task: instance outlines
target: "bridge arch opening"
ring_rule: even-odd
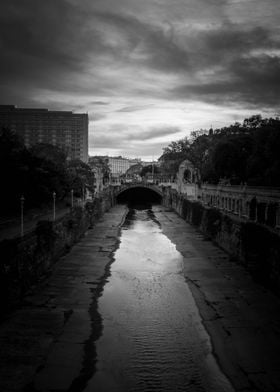
[[[117,195],[117,203],[124,204],[122,203],[133,204],[161,204],[162,198],[162,197],[159,193],[152,189],[139,186],[131,188],[129,188],[124,190]]]

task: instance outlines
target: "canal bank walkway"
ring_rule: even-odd
[[[72,250],[57,263],[52,276],[33,293],[26,297],[21,308],[11,314],[0,326],[0,392],[49,392],[53,391],[66,392],[82,392],[95,371],[96,355],[94,342],[102,335],[102,321],[97,311],[97,301],[109,276],[113,253],[118,248],[120,227],[126,213],[125,206],[115,206],[96,224]],[[208,241],[175,213],[161,206],[152,208],[163,231],[174,244],[184,257],[184,273],[186,281],[191,289],[204,324],[210,336],[219,365],[232,382],[236,391],[260,391],[264,392],[280,390],[280,301],[271,293],[259,285],[255,284],[243,268],[231,262],[226,254]]]
[[[44,220],[53,221],[53,208],[49,207],[41,210],[39,209],[31,211],[24,215],[23,233],[26,234],[30,232],[35,229],[38,222]],[[20,217],[16,218],[0,218],[0,241],[20,237],[21,235],[21,224]],[[56,208],[56,220],[61,218],[65,215],[70,212],[70,207],[68,207],[64,204],[59,203]]]
[[[6,320],[0,324],[0,392],[21,391],[67,391],[74,381],[71,391],[80,391],[88,378],[93,374],[95,362],[95,356],[93,343],[101,333],[101,322],[96,311],[96,301],[102,291],[108,272],[108,268],[112,260],[112,254],[118,245],[120,227],[126,214],[126,206],[116,206],[106,213],[69,253],[60,259],[56,265],[51,277],[45,282],[32,294],[25,297],[22,307],[8,316]]]
[[[177,249],[184,257],[184,275],[195,299],[204,325],[211,339],[214,353],[221,368],[231,381],[236,391],[256,391],[263,392],[280,391],[280,299],[268,290],[253,281],[251,277],[243,267],[230,260],[227,254],[209,241],[192,227],[184,222],[177,214],[159,208],[155,215],[160,223],[164,234],[175,244]]]

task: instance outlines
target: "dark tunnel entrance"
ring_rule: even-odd
[[[121,204],[135,205],[136,204],[161,204],[162,198],[162,196],[153,190],[148,188],[141,187],[139,186],[140,187],[135,187],[127,189],[120,193],[117,197],[117,202]]]

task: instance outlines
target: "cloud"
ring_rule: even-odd
[[[11,1],[2,3],[1,8],[0,24],[1,32],[1,45],[4,56],[4,64],[2,61],[2,70],[21,74],[17,71],[24,71],[25,77],[30,73],[37,74],[42,68],[37,69],[36,64],[48,68],[55,65],[56,70],[61,70],[66,68],[69,70],[82,70],[82,62],[78,55],[75,55],[75,47],[78,39],[71,40],[79,29],[81,22],[79,15],[75,16],[75,10],[64,0],[57,2],[53,0],[44,3],[40,3],[35,0],[24,0],[19,3],[14,0]],[[19,62],[11,62],[15,55],[19,57]],[[35,65],[28,71],[26,65],[31,65]]]
[[[57,0],[40,1],[36,0],[3,0],[0,4],[0,103],[32,107],[45,107],[89,112],[95,123],[92,129],[95,145],[133,149],[148,147],[148,142],[155,146],[180,134],[185,129],[193,130],[193,124],[206,123],[214,112],[218,123],[228,118],[225,113],[238,117],[242,111],[256,109],[261,113],[279,106],[280,64],[280,41],[278,25],[279,11],[272,0],[247,2],[236,2],[225,0],[157,0]],[[179,108],[184,102],[192,111],[188,115]],[[211,108],[206,114],[204,107],[211,104]],[[267,9],[272,14],[265,17]]]
[[[227,78],[220,80],[211,80],[208,82],[179,86],[169,92],[175,99],[179,98],[188,100],[192,99],[211,102],[222,105],[235,104],[235,105],[246,104],[251,107],[260,108],[273,107],[277,107],[280,102],[279,92],[280,84],[280,59],[276,57],[264,56],[256,58],[243,58],[235,59],[228,65],[227,72]]]
[[[51,0],[42,3],[35,0],[23,0],[19,3],[15,0],[1,2],[0,9],[0,43],[1,51],[0,74],[0,82],[4,90],[10,91],[16,88],[20,94],[20,89],[25,88],[25,94],[34,95],[41,90],[48,90],[87,94],[93,91],[92,81],[99,76],[91,72],[92,68],[91,59],[92,55],[96,56],[94,66],[98,68],[103,57],[112,50],[102,37],[102,33],[95,28],[91,15],[81,7],[71,4],[65,0]],[[101,84],[96,83],[95,93],[104,91]]]
[[[109,144],[112,145],[118,144],[117,145],[123,144],[124,141],[127,140],[135,142],[145,142],[155,140],[153,139],[163,138],[168,135],[169,136],[173,135],[178,134],[182,131],[179,127],[166,126],[164,125],[155,127],[145,128],[140,127],[136,127],[132,129],[128,128],[124,125],[116,124],[118,125],[109,126],[100,130],[100,131],[93,136],[93,140],[95,140],[96,145],[104,146]],[[123,132],[121,134],[118,132],[121,127]]]
[[[182,131],[179,127],[166,126],[150,127],[148,128],[137,126],[133,129],[120,124],[116,124],[107,127],[101,126],[95,133],[91,134],[90,133],[89,144],[90,155],[102,154],[130,156],[140,156],[145,159],[149,159],[154,156],[155,157],[160,154],[162,150],[173,138],[177,139]],[[119,132],[121,128],[123,132]]]
[[[108,55],[113,56],[115,61],[122,61],[129,60],[130,64],[137,64],[138,67],[146,67],[164,71],[175,70],[179,71],[188,68],[188,53],[177,44],[171,27],[167,30],[159,24],[151,24],[127,13],[122,14],[109,11],[104,12],[100,11],[93,11],[91,16],[97,24],[103,35],[103,49],[106,48]]]
[[[100,113],[90,113],[89,116],[89,120],[94,121],[99,121],[104,119],[107,118],[107,115]]]
[[[94,105],[106,106],[110,104],[109,102],[99,101],[92,101],[91,104]]]
[[[259,108],[279,105],[279,69],[280,61],[279,54],[280,42],[275,37],[270,30],[263,27],[255,27],[251,28],[229,24],[224,24],[219,27],[193,33],[190,39],[197,46],[192,57],[192,65],[193,79],[184,83],[183,76],[179,83],[166,91],[165,97],[176,100],[181,99],[188,101],[194,100],[221,105],[244,105]]]
[[[145,160],[150,159],[157,156],[167,144],[165,140],[161,141],[159,139],[151,140],[152,139],[140,140],[142,139],[133,140],[129,138],[119,138],[118,135],[106,134],[101,135],[90,135],[89,142],[89,147],[90,155],[111,155],[116,156],[120,155],[130,157],[141,157]]]
[[[143,132],[143,131],[135,135],[136,139],[141,140],[151,140],[159,138],[163,138],[164,136],[169,135],[167,136],[178,134],[182,131],[179,127],[170,126],[166,126],[162,126],[152,127],[149,129]]]
[[[119,112],[129,112],[127,113],[134,112],[144,110],[151,108],[154,105],[150,104],[146,104],[148,105],[128,106],[124,107],[116,111]]]
[[[257,50],[279,48],[279,43],[273,34],[271,29],[260,26],[242,26],[232,23],[227,20],[215,25],[193,25],[183,28],[174,21],[165,24],[160,20],[154,24],[148,19],[144,21],[129,12],[123,13],[127,2],[121,2],[122,7],[116,7],[114,12],[108,10],[104,11],[101,6],[86,8],[87,2],[82,3],[51,0],[40,5],[37,0],[23,0],[19,3],[14,0],[1,4],[0,28],[2,60],[0,64],[0,81],[4,92],[8,90],[13,98],[12,90],[18,88],[18,94],[24,97],[23,88],[28,96],[42,95],[51,89],[58,92],[66,92],[78,95],[115,95],[119,89],[122,94],[137,94],[168,98],[168,91],[172,94],[178,92],[178,97],[184,96],[184,90],[203,100],[205,95],[215,102],[215,96],[210,90],[216,89],[228,100],[227,90],[223,92],[222,86],[229,87],[232,91],[237,79],[243,80],[244,69],[238,69],[236,64],[244,62],[243,56],[250,58],[250,53]],[[211,13],[204,0],[196,3],[191,1],[189,7],[191,14],[196,15],[204,9],[204,16]],[[132,105],[119,109],[120,112],[132,112],[143,109],[144,105]],[[108,100],[92,100],[92,105],[109,106]],[[183,2],[177,1],[176,6],[177,10],[184,9]],[[173,86],[169,86],[168,75],[174,75]],[[215,1],[212,5],[225,7],[226,3]],[[173,16],[166,1],[161,4]],[[250,82],[255,83],[249,76],[246,84],[250,92]],[[135,72],[141,74],[141,80],[135,79]],[[148,82],[152,75],[155,82],[153,86]],[[243,103],[247,96],[244,91],[242,95]],[[121,69],[125,70],[127,78],[121,74]],[[156,9],[156,1],[151,9]],[[208,86],[211,94],[206,94]],[[271,90],[268,94],[273,99]],[[224,100],[217,97],[217,102]],[[12,86],[10,80],[16,81]],[[252,101],[249,96],[248,103]]]

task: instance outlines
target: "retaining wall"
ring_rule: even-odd
[[[173,208],[178,214],[188,222],[196,227],[204,234],[231,255],[231,259],[244,265],[254,277],[258,281],[280,294],[280,235],[265,225],[226,214],[216,208],[204,206],[199,202],[195,201],[191,201],[179,195],[176,191],[169,188],[164,188],[163,205]]]
[[[1,314],[5,314],[7,310],[17,304],[21,300],[23,295],[40,281],[44,277],[51,272],[54,263],[73,246],[89,228],[93,226],[95,221],[101,217],[103,213],[112,206],[113,200],[111,193],[108,191],[101,194],[91,202],[86,203],[85,208],[79,207],[74,208],[61,218],[54,222],[50,221],[41,221],[37,223],[36,229],[22,237],[0,241],[0,253],[1,257],[0,270],[0,298]]]

